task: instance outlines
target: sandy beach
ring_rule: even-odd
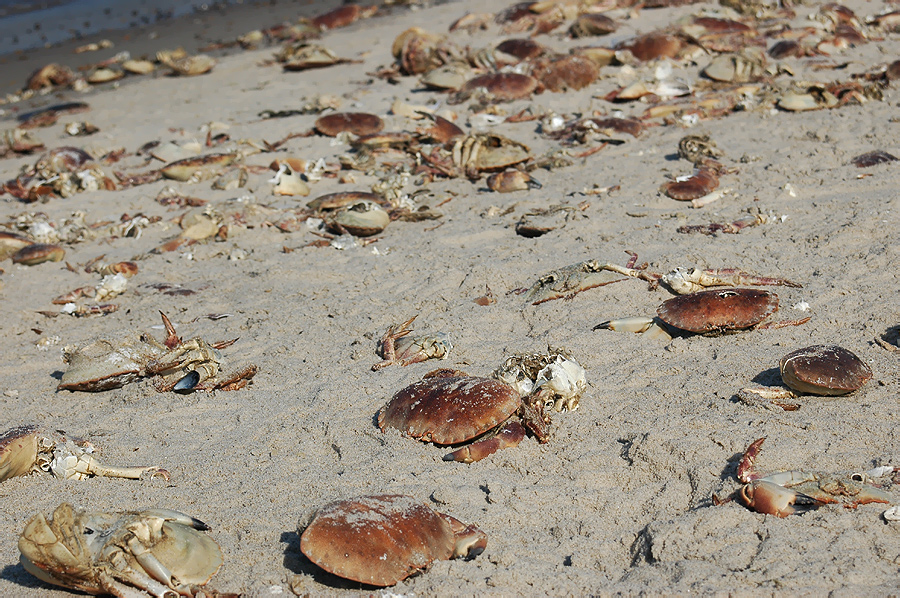
[[[124,149],[122,160],[98,166],[117,186],[28,203],[5,193],[0,221],[5,232],[67,231],[64,260],[33,265],[0,264],[5,323],[0,329],[0,406],[4,428],[30,423],[92,440],[105,463],[164,466],[171,479],[56,479],[47,474],[16,477],[0,483],[0,596],[72,596],[37,580],[20,565],[17,540],[29,518],[66,502],[91,510],[112,512],[162,507],[181,511],[206,522],[225,559],[208,587],[248,596],[471,596],[700,595],[879,596],[900,594],[900,524],[882,517],[889,504],[827,505],[799,516],[780,518],[751,511],[735,501],[714,505],[740,488],[737,465],[749,443],[767,437],[756,463],[762,473],[799,470],[841,475],[899,465],[897,400],[897,288],[898,162],[856,167],[853,158],[877,149],[900,157],[897,87],[877,72],[900,57],[900,36],[865,20],[897,6],[887,2],[847,2],[866,36],[844,48],[826,44],[802,57],[765,58],[766,71],[747,83],[714,83],[700,74],[718,53],[708,48],[688,57],[602,66],[596,81],[578,90],[538,93],[508,102],[451,101],[448,93],[424,88],[417,76],[376,74],[397,66],[390,47],[400,33],[416,25],[470,50],[531,33],[506,33],[491,17],[482,29],[447,31],[466,13],[499,13],[509,1],[460,1],[375,15],[321,35],[317,42],[348,62],[291,73],[275,60],[281,42],[219,51],[213,70],[200,76],[166,76],[167,68],[78,91],[63,88],[3,106],[3,130],[16,128],[18,114],[64,102],[85,102],[90,108],[28,132],[47,147],[32,154],[12,153],[0,162],[0,181],[12,181],[50,149],[74,145],[96,158]],[[440,366],[487,377],[508,355],[543,351],[562,346],[586,369],[587,388],[576,411],[549,411],[551,439],[542,445],[532,437],[473,464],[444,462],[445,449],[378,428],[377,412],[395,393]],[[405,155],[374,152],[375,167],[363,167],[347,136],[308,135],[324,107],[381,116],[386,133],[428,128],[407,105],[452,118],[465,133],[495,133],[526,145],[541,188],[502,194],[489,190],[484,172],[450,177],[427,167],[390,180],[397,195],[441,214],[438,219],[396,219],[380,233],[343,250],[327,242],[304,209],[308,201],[329,193],[372,190]],[[437,561],[426,571],[382,591],[323,572],[301,553],[298,523],[332,500],[372,494],[407,494],[488,534],[487,550],[472,560]],[[630,250],[649,273],[684,268],[734,268],[803,285],[763,287],[779,296],[774,320],[811,319],[803,325],[712,335],[682,334],[667,340],[594,328],[608,319],[651,315],[673,292],[632,278],[533,306],[519,292],[553,270],[588,260],[626,265]],[[167,314],[181,339],[238,340],[221,350],[223,372],[254,363],[259,371],[243,389],[231,391],[158,392],[149,378],[101,392],[56,390],[66,366],[61,350],[103,339],[165,338],[159,311]],[[711,3],[653,9],[613,8],[606,12],[619,26],[609,35],[572,39],[566,24],[531,38],[557,53],[589,45],[607,48],[702,13],[740,20],[766,31],[808,28],[807,43],[831,43],[834,27],[814,18],[822,5],[801,5],[758,21]],[[743,387],[780,387],[779,358],[795,349],[840,344],[870,366],[874,376],[862,389],[842,397],[801,396],[792,411],[746,403],[736,396]],[[247,180],[241,188],[213,189],[214,176],[198,182],[160,180],[127,187],[114,173],[144,174],[166,163],[136,152],[151,140],[204,154],[238,152]],[[686,135],[707,135],[718,150],[720,197],[701,207],[670,198],[659,187],[694,170],[677,152]],[[447,358],[371,371],[383,332],[415,315],[414,335],[446,332],[454,345]],[[52,299],[102,280],[84,266],[96,260],[138,264],[123,293],[107,300],[77,299],[76,307],[112,302],[116,312],[74,318]],[[569,141],[546,134],[560,124],[591,116],[641,119],[639,136],[599,130]],[[305,160],[309,196],[274,194],[272,161]],[[822,84],[835,83],[832,107],[800,112],[777,107],[794,82],[826,103]],[[71,45],[37,51],[27,59],[81,65],[130,48],[126,39],[108,51],[74,57]],[[203,36],[219,42],[300,16],[264,13]],[[168,251],[159,249],[205,213],[217,233]],[[534,237],[516,233],[522,218],[558,206],[547,233]],[[678,108],[659,116],[648,114],[668,88],[690,87]],[[657,94],[615,103],[604,97],[641,80]],[[678,232],[680,227],[751,221],[754,225],[729,233]],[[142,40],[133,57],[175,47],[165,36]],[[85,138],[66,135],[65,125],[87,120],[100,130]],[[898,503],[900,491],[889,474],[875,482]],[[206,200],[202,207],[159,202],[165,196]],[[23,88],[28,71],[3,84]],[[229,137],[209,147],[207,131]],[[72,221],[98,225],[73,233]]]

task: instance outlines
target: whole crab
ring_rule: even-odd
[[[71,438],[61,431],[47,431],[31,425],[25,425],[8,430],[0,439],[0,482],[13,477],[29,474],[33,471],[49,472],[56,477],[67,479],[83,479],[93,476],[118,477],[138,479],[144,474],[169,480],[169,473],[162,468],[150,466],[122,467],[103,465],[94,456],[94,447],[90,442]]]
[[[379,353],[384,360],[373,365],[371,370],[376,371],[394,364],[405,366],[424,361],[431,358],[446,359],[452,347],[448,334],[439,332],[433,335],[410,337],[410,326],[417,316],[414,316],[402,324],[391,326],[381,339]]]
[[[550,354],[515,355],[507,359],[491,378],[470,376],[460,370],[440,369],[426,374],[423,379],[397,392],[378,414],[378,425],[384,431],[389,427],[397,428],[410,437],[443,446],[472,442],[444,456],[444,460],[470,463],[480,460],[501,449],[515,447],[526,435],[526,428],[542,443],[549,441],[549,417],[544,415],[544,407],[554,407],[558,411],[575,409],[586,387],[584,369],[564,351],[551,349]]]
[[[227,375],[221,375],[220,368],[222,357],[220,350],[233,344],[237,339],[213,343],[209,343],[199,338],[183,341],[177,335],[174,327],[166,316],[160,312],[167,334],[165,341],[160,343],[148,335],[141,335],[138,341],[131,340],[120,343],[100,340],[79,348],[64,348],[64,359],[69,365],[58,386],[58,390],[101,391],[120,387],[143,377],[154,377],[154,385],[158,391],[233,390],[242,388],[258,371],[257,365],[249,365]]]
[[[778,308],[778,296],[768,291],[743,288],[725,288],[704,291],[676,297],[663,302],[657,309],[658,318],[644,317],[622,318],[603,322],[595,326],[593,330],[602,329],[640,333],[645,332],[656,338],[671,338],[673,334],[693,333],[697,334],[716,335],[738,330],[779,328],[787,326],[801,325],[809,321],[809,316],[796,320],[765,322]]]
[[[62,502],[50,519],[39,513],[30,519],[19,539],[20,561],[27,571],[44,582],[93,594],[110,594],[123,598],[195,596],[217,571],[223,562],[221,550],[213,540],[198,532],[210,529],[202,521],[176,511],[163,509],[118,513],[87,512]]]
[[[322,507],[307,525],[302,524],[301,550],[311,561],[334,575],[375,586],[389,586],[428,568],[433,561],[462,557],[472,559],[486,548],[487,536],[473,524],[468,526],[451,516],[436,512],[409,496],[397,495],[377,495],[332,502]]]
[[[890,503],[892,496],[883,490],[870,484],[872,478],[883,475],[881,467],[870,472],[839,475],[795,470],[778,472],[763,476],[756,471],[756,461],[765,437],[750,444],[738,464],[737,477],[744,484],[737,492],[737,499],[751,510],[780,517],[808,512],[827,504],[842,503],[844,507],[854,509],[861,505],[871,503]],[[714,496],[714,502],[720,503],[725,501],[717,501]],[[890,472],[894,467],[886,467]]]

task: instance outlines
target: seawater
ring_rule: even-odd
[[[222,0],[215,2],[208,2],[177,0],[46,0],[42,1],[0,0],[0,55],[52,45],[108,30],[120,30],[151,25],[163,20],[234,4],[254,4],[254,0]]]

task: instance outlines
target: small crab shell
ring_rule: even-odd
[[[168,67],[172,69],[173,74],[184,76],[194,76],[204,74],[210,71],[216,64],[216,60],[210,56],[203,54],[189,56],[162,62]]]
[[[315,211],[326,211],[339,209],[361,201],[368,201],[377,202],[381,200],[380,196],[370,192],[358,191],[348,191],[325,194],[307,203],[307,207]]]
[[[366,200],[361,200],[341,209],[328,221],[341,227],[351,234],[358,237],[367,237],[381,233],[390,222],[390,216],[377,202]]]
[[[183,182],[194,181],[209,178],[218,172],[220,168],[230,165],[236,158],[236,154],[219,153],[178,160],[170,163],[159,170],[162,176],[166,178]]]
[[[521,61],[537,57],[545,51],[545,47],[532,39],[524,38],[519,38],[515,39],[510,39],[499,43],[495,48],[498,51],[516,58]]]
[[[656,311],[662,321],[675,328],[696,333],[709,333],[750,328],[758,324],[778,309],[778,296],[768,291],[742,288],[733,288],[704,291],[675,297],[662,303]]]
[[[437,370],[430,373],[423,379],[399,391],[378,414],[378,425],[383,431],[388,427],[397,428],[412,438],[441,445],[457,444],[476,437],[498,426],[516,413],[522,401],[518,392],[506,384],[494,379],[469,376],[454,370]]]
[[[609,17],[601,13],[585,13],[576,18],[569,30],[569,34],[575,38],[606,35],[614,32],[617,28],[617,23]]]
[[[719,183],[718,176],[710,169],[702,168],[692,175],[685,178],[669,182],[663,185],[662,189],[665,194],[671,198],[681,201],[689,201],[701,198],[711,193],[718,187]]]
[[[780,361],[780,368],[783,381],[791,388],[799,392],[818,395],[833,396],[844,395],[859,389],[874,376],[871,369],[853,353],[837,345],[816,345],[797,350],[786,355]]]
[[[322,507],[301,534],[301,551],[316,565],[337,576],[375,586],[390,586],[426,568],[435,560],[444,560],[460,556],[473,557],[485,550],[487,539],[485,534],[473,526],[466,526],[452,517],[438,513],[409,496],[397,495],[376,495],[333,502]]]
[[[620,43],[614,48],[618,51],[627,51],[639,61],[644,62],[660,58],[675,58],[684,46],[684,42],[676,36],[659,32],[651,32]]]
[[[384,121],[376,115],[367,113],[333,113],[318,118],[314,125],[315,130],[321,134],[330,137],[334,137],[345,130],[358,136],[379,133],[384,127]]]
[[[462,95],[466,97],[480,90],[484,90],[493,101],[510,101],[530,96],[538,88],[538,81],[529,75],[507,72],[489,73],[475,77],[466,82],[461,89]]]

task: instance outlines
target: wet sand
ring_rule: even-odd
[[[207,522],[226,559],[210,586],[253,597],[297,592],[312,596],[403,595],[407,596],[624,595],[889,595],[899,592],[900,534],[876,503],[849,510],[834,504],[785,520],[752,512],[734,501],[715,507],[712,500],[737,490],[736,463],[752,440],[768,437],[757,464],[763,473],[793,469],[845,473],[898,464],[897,356],[874,342],[897,324],[897,162],[860,169],[849,162],[876,148],[898,155],[896,83],[878,100],[805,113],[753,107],[697,123],[647,127],[641,135],[579,157],[602,141],[568,147],[570,164],[533,171],[542,189],[498,195],[483,180],[435,178],[424,202],[444,215],[439,221],[392,222],[373,244],[358,248],[307,247],[319,239],[303,226],[288,234],[268,224],[277,216],[327,192],[370,189],[379,177],[352,170],[311,183],[310,197],[274,196],[271,171],[250,171],[247,187],[231,190],[167,181],[26,205],[5,195],[2,223],[39,211],[57,224],[80,210],[88,222],[117,221],[125,214],[154,218],[138,237],[97,238],[67,245],[65,262],[137,260],[140,270],[109,316],[82,318],[40,315],[56,296],[100,279],[57,262],[25,267],[4,262],[1,293],[6,311],[0,356],[0,407],[6,428],[31,422],[94,440],[109,463],[161,465],[172,472],[172,481],[19,477],[0,483],[0,595],[34,597],[71,595],[34,580],[18,563],[17,537],[30,517],[65,502],[100,511],[171,507]],[[132,153],[149,141],[203,142],[211,120],[233,140],[211,151],[223,151],[309,131],[316,114],[263,120],[263,110],[298,110],[324,93],[336,98],[342,110],[380,114],[388,131],[412,131],[423,123],[390,113],[395,100],[454,111],[463,129],[472,129],[470,103],[448,106],[444,94],[423,90],[413,76],[390,83],[370,74],[393,63],[391,42],[416,23],[438,33],[467,12],[498,12],[508,3],[463,1],[362,21],[324,35],[320,43],[354,62],[305,72],[286,72],[270,62],[277,47],[231,53],[207,75],[191,78],[148,76],[80,94],[62,91],[31,103],[85,100],[91,108],[33,133],[50,148],[74,144],[98,156],[120,147]],[[377,429],[375,414],[393,394],[438,366],[486,376],[510,353],[544,351],[548,345],[564,347],[587,369],[588,388],[576,412],[552,413],[551,441],[540,445],[532,438],[471,465],[443,462],[444,449]],[[408,494],[488,533],[488,549],[472,561],[442,561],[383,593],[326,575],[300,553],[297,522],[332,499],[382,493]],[[652,314],[672,293],[631,279],[533,307],[515,292],[555,269],[589,259],[624,265],[631,250],[656,273],[679,267],[735,268],[796,281],[802,288],[774,287],[781,304],[773,319],[812,318],[806,325],[715,336],[683,336],[668,341],[592,328],[610,318]],[[225,371],[253,362],[260,370],[249,386],[233,392],[158,393],[148,380],[100,393],[57,391],[64,346],[150,334],[163,340],[159,311],[166,312],[184,339],[239,340],[223,350]],[[740,402],[735,394],[747,385],[779,386],[778,359],[790,351],[813,344],[840,344],[865,360],[875,379],[847,398],[802,397],[797,411],[773,411]],[[583,90],[542,94],[491,108],[501,115],[553,112],[567,119],[594,112],[641,116],[647,104],[606,102],[601,97],[656,70],[605,66],[596,82]],[[677,156],[678,141],[688,134],[709,134],[734,172],[720,177],[729,194],[700,209],[658,192],[667,177],[691,173],[691,165]],[[181,232],[175,220],[187,211],[153,201],[166,186],[210,202],[220,213],[244,212],[243,221],[231,220],[227,237],[156,255],[149,252]],[[447,359],[373,371],[377,341],[388,327],[418,314],[413,333],[447,332],[455,346]],[[807,59],[785,59],[798,80],[840,80],[900,57],[898,34],[884,33],[832,57],[844,68],[816,71]],[[334,164],[351,149],[345,142],[313,135],[290,139],[279,152],[248,155],[243,164],[264,167],[286,156]],[[607,46],[713,6],[613,12],[620,29],[595,43]],[[571,213],[563,226],[535,239],[516,235],[515,225],[527,213],[561,203]],[[559,149],[560,143],[540,134],[539,121],[498,124],[493,130],[528,145],[534,156]],[[765,222],[733,234],[679,234],[679,226],[732,222],[749,215],[765,215]],[[460,46],[483,47],[501,35],[496,25],[451,37]],[[90,120],[101,132],[87,138],[69,138],[62,127],[72,120]],[[674,76],[695,83],[709,56],[673,66]],[[11,179],[37,156],[18,156],[0,161],[2,180]],[[583,43],[552,32],[537,40],[560,51]],[[236,19],[233,30],[203,33],[203,39],[228,39],[249,23]],[[890,5],[854,2],[847,5],[866,17]],[[137,158],[104,170],[146,171]],[[800,6],[794,27],[818,8]],[[497,301],[485,306],[474,302],[489,290]],[[402,191],[418,191],[414,174]],[[192,294],[165,294],[176,284]]]

